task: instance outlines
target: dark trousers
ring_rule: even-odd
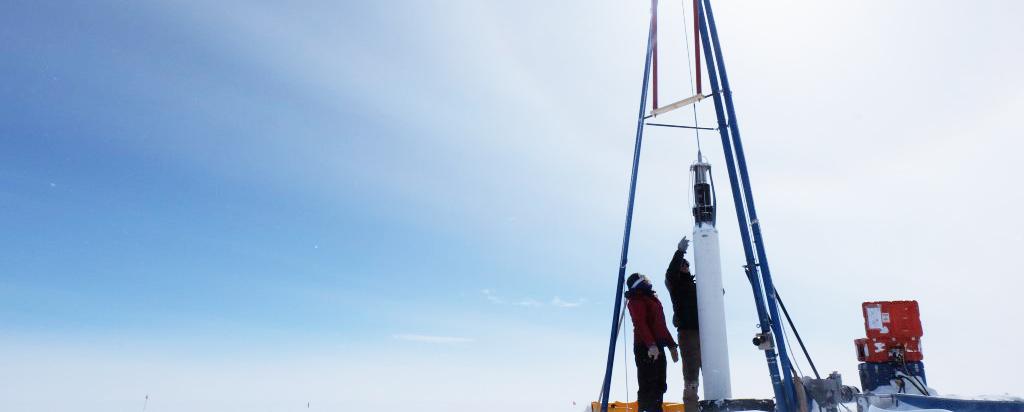
[[[648,348],[641,345],[634,345],[634,353],[637,370],[638,389],[637,394],[638,408],[640,412],[662,412],[663,396],[667,389],[666,378],[666,362],[664,350],[659,349],[658,359],[652,360],[648,355]]]
[[[678,338],[684,378],[684,409],[689,412],[698,410],[698,397],[699,373],[701,366],[701,351],[699,334],[699,330],[680,329],[678,332]]]

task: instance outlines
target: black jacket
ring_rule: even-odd
[[[699,326],[698,322],[697,299],[695,279],[692,274],[683,273],[680,269],[684,257],[683,253],[677,250],[674,255],[666,271],[665,284],[669,292],[673,309],[673,323],[676,328],[682,330],[697,330]]]

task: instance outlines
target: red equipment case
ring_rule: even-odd
[[[923,360],[920,343],[923,332],[920,320],[918,303],[914,301],[879,301],[862,303],[862,311],[864,318],[867,337],[855,340],[858,360],[864,362],[879,363],[893,361],[901,357],[906,361],[915,362]]]
[[[861,305],[865,322],[865,328],[868,338],[919,338],[923,336],[918,304],[916,301],[894,301],[888,302],[883,301],[879,302],[866,302]]]

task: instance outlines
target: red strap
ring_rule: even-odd
[[[694,41],[696,77],[696,88],[697,94],[702,94],[701,67],[700,50],[700,34],[699,29],[698,2],[699,0],[693,0],[694,24]]]
[[[652,29],[654,38],[653,39],[653,57],[652,55],[653,63],[653,97],[652,101],[654,110],[659,109],[658,98],[658,60],[657,37],[657,0],[652,0]]]

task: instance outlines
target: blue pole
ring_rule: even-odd
[[[719,129],[733,196],[736,215],[746,260],[746,274],[751,284],[759,319],[759,327],[763,333],[769,333],[772,323],[767,311],[763,292],[757,274],[757,266],[755,262],[747,219],[744,209],[744,203],[739,185],[740,181],[737,177],[736,162],[733,156],[733,150],[729,134],[737,132],[726,121],[723,100],[718,80],[719,72],[724,76],[724,66],[716,65],[715,56],[721,62],[720,53],[711,54],[711,42],[714,38],[717,47],[717,33],[714,26],[709,26],[705,13],[705,4],[701,0],[698,4],[699,24],[702,44],[705,51],[705,57]],[[768,349],[765,353],[773,388],[780,412],[790,411],[788,392],[783,385],[777,362],[777,356],[774,350]]]
[[[705,11],[713,44],[713,49],[720,73],[722,86],[722,92],[729,120],[729,127],[732,137],[739,172],[743,187],[747,210],[750,220],[750,230],[753,235],[754,245],[756,249],[758,261],[770,316],[772,320],[771,324],[779,354],[782,370],[782,378],[784,383],[787,407],[794,408],[795,388],[792,381],[790,360],[783,336],[776,296],[768,263],[757,215],[739,130],[728,79],[725,68],[713,13],[710,4],[710,0],[704,0],[706,7]]]
[[[611,380],[613,368],[616,344],[618,335],[620,314],[623,295],[623,288],[627,263],[632,219],[644,126],[644,119],[655,32],[655,9],[657,5],[657,0],[652,0],[651,17],[640,102],[629,191],[627,202],[627,209],[616,288],[616,292],[606,367],[601,396],[601,412],[607,412]]]

